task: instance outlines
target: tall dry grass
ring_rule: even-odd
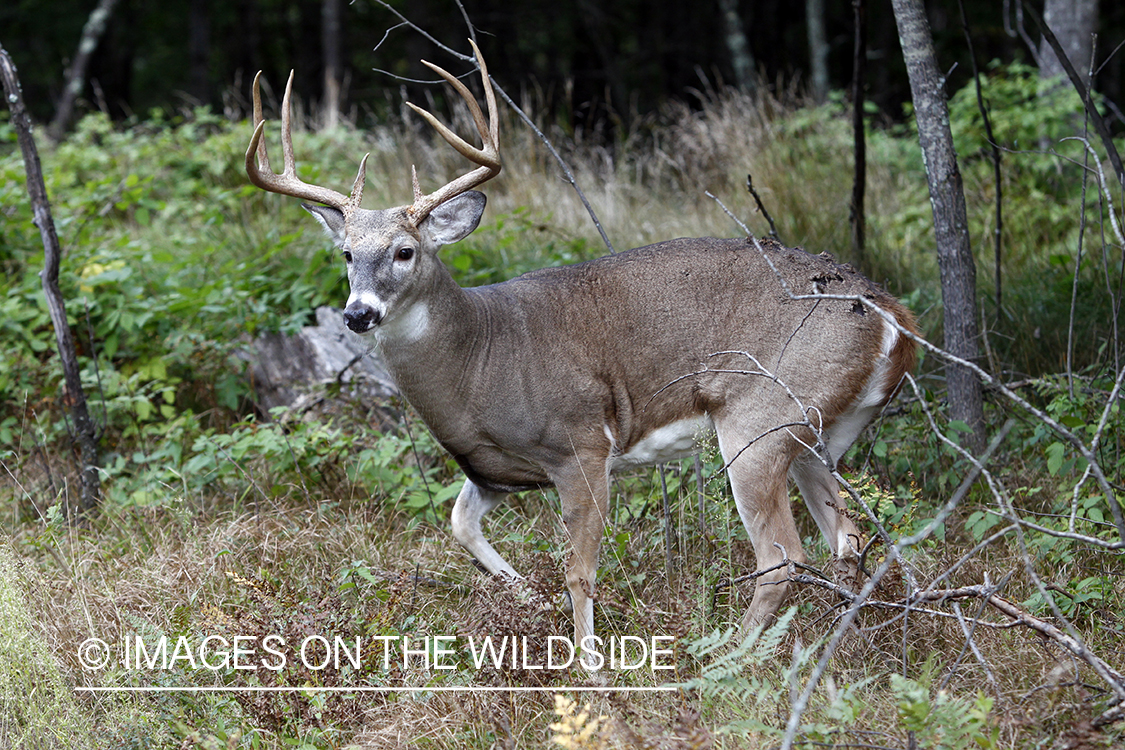
[[[602,132],[568,131],[542,119],[536,124],[561,153],[617,251],[684,236],[738,236],[743,232],[706,193],[715,195],[756,234],[765,235],[769,229],[745,186],[748,173],[777,225],[783,241],[815,252],[830,251],[843,261],[851,260],[849,209],[852,176],[851,133],[844,109],[827,107],[812,114],[799,114],[800,101],[790,93],[779,99],[763,88],[756,95],[731,89],[699,91],[693,103],[672,102],[653,115],[634,120],[629,131],[610,139]],[[486,218],[524,210],[562,234],[587,240],[591,253],[607,252],[586,210],[539,138],[510,112],[502,110],[501,145],[504,171],[483,188],[491,201]],[[426,191],[466,171],[466,160],[430,133],[427,126],[405,108],[403,116],[364,135],[362,148],[371,151],[365,205],[372,208],[403,204],[409,197],[409,168],[416,166]],[[872,254],[879,256],[878,216],[897,211],[904,196],[902,181],[922,177],[917,185],[924,189],[924,174],[906,175],[874,157],[868,167],[868,220],[875,227]],[[476,133],[465,108],[459,104],[446,118],[467,138]],[[332,183],[349,184],[354,175],[341,166],[331,179]],[[535,115],[533,100],[524,106]]]

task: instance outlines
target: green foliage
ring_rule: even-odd
[[[923,665],[921,678],[917,681],[895,673],[890,676],[892,692],[903,728],[912,734],[919,747],[933,748],[933,750],[966,750],[970,748],[998,748],[1000,729],[990,715],[994,700],[980,693],[975,700],[954,697],[944,690],[933,692],[932,685],[937,656],[933,653]]]
[[[777,659],[781,644],[787,637],[797,608],[791,608],[769,628],[757,627],[735,646],[732,640],[733,631],[716,632],[687,644],[686,653],[703,663],[698,676],[681,684],[682,689],[696,691],[704,702],[715,702],[730,711],[735,719],[715,729],[716,733],[743,736],[753,733],[779,738],[784,732],[774,723],[779,701],[784,692],[780,686],[798,684],[806,675],[812,657],[818,652],[819,644],[795,650],[787,668],[778,668]],[[895,705],[900,729],[914,736],[920,747],[948,750],[999,747],[999,728],[991,713],[993,701],[982,694],[971,700],[952,695],[944,690],[932,691],[938,655],[932,654],[922,666],[920,678],[916,680],[891,673],[888,692]],[[872,678],[853,682],[826,702],[814,702],[805,713],[799,736],[811,746],[846,742],[848,733],[859,725],[879,681]]]
[[[246,222],[240,220],[248,203],[260,206],[269,199],[246,183],[237,154],[244,148],[248,130],[200,110],[191,118],[149,121],[120,130],[99,114],[81,120],[73,137],[42,156],[59,236],[66,250],[60,278],[70,323],[76,337],[90,409],[102,432],[108,493],[125,502],[151,503],[168,488],[195,489],[217,477],[180,474],[206,424],[220,426],[237,422],[251,409],[251,394],[237,350],[247,336],[269,331],[290,332],[307,323],[315,306],[337,299],[342,278],[336,259],[321,249],[318,235],[281,227],[262,210]],[[10,148],[0,152],[0,197],[9,208],[0,229],[0,263],[6,272],[0,302],[0,437],[6,445],[26,442],[28,416],[34,414],[41,440],[52,443],[69,429],[56,402],[62,398],[53,332],[36,275],[43,255],[24,191],[20,153]],[[339,153],[331,144],[323,152]]]
[[[981,73],[982,92],[995,141],[999,145],[1010,150],[1037,149],[1042,138],[1055,138],[1061,132],[1067,132],[1076,112],[1082,112],[1082,104],[1068,82],[1042,80],[1038,68],[1020,63],[1004,64],[995,59]],[[978,104],[975,84],[971,80],[949,99],[950,124],[958,154],[964,158],[973,159],[982,156],[991,150]],[[1032,163],[1051,165],[1050,161]]]
[[[796,654],[788,670],[770,669],[776,660],[778,650],[796,614],[796,608],[791,607],[769,627],[757,626],[739,641],[732,641],[735,630],[717,631],[687,644],[685,652],[702,663],[699,675],[679,685],[684,690],[698,691],[704,700],[716,702],[735,709],[736,719],[716,729],[717,733],[741,735],[751,732],[775,732],[764,717],[775,713],[780,695],[778,684],[786,684],[804,667],[815,650],[809,647]]]
[[[977,102],[976,86],[971,79],[949,99],[949,115],[964,185],[981,302],[995,359],[1006,369],[1033,374],[1064,370],[1070,329],[1072,289],[1076,283],[1073,331],[1080,331],[1074,343],[1074,368],[1081,368],[1104,361],[1101,345],[1125,320],[1108,292],[1107,275],[1116,280],[1121,258],[1101,257],[1102,240],[1088,229],[1104,212],[1095,182],[1085,170],[1086,152],[1076,137],[1083,135],[1083,107],[1070,86],[1040,80],[1038,70],[1025,65],[994,63],[980,74],[983,94],[996,141],[1001,148],[1001,185],[996,185],[991,150]],[[874,261],[874,277],[911,278],[924,296],[913,309],[940,308],[931,214],[921,162],[915,150],[893,162],[908,177],[901,186],[903,200],[873,216],[871,234],[881,249]],[[1002,304],[995,309],[995,200],[998,189],[1002,194]],[[918,142],[912,118],[891,130],[894,142]],[[923,321],[929,340],[940,340],[940,314]],[[1084,211],[1087,225],[1082,263],[1075,268]],[[869,162],[880,163],[869,153]]]

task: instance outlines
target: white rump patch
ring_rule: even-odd
[[[874,416],[876,411],[887,395],[898,383],[888,382],[891,366],[890,355],[898,341],[899,332],[884,320],[884,331],[880,355],[875,364],[869,378],[853,403],[836,421],[828,430],[826,443],[833,461],[839,460]]]

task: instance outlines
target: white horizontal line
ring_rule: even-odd
[[[217,692],[308,692],[371,693],[388,692],[402,693],[419,692],[519,692],[663,692],[679,690],[678,686],[665,685],[659,686],[596,687],[592,686],[550,686],[542,687],[522,686],[508,687],[486,686],[451,686],[417,687],[387,686],[327,687],[251,686],[243,687],[221,686],[187,686],[181,687],[159,686],[130,686],[116,687],[98,686],[73,688],[74,692],[105,693],[175,692],[194,693]]]

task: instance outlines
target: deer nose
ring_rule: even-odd
[[[370,305],[362,302],[354,302],[346,307],[343,314],[347,327],[357,333],[365,333],[378,325],[382,317],[379,311]]]

